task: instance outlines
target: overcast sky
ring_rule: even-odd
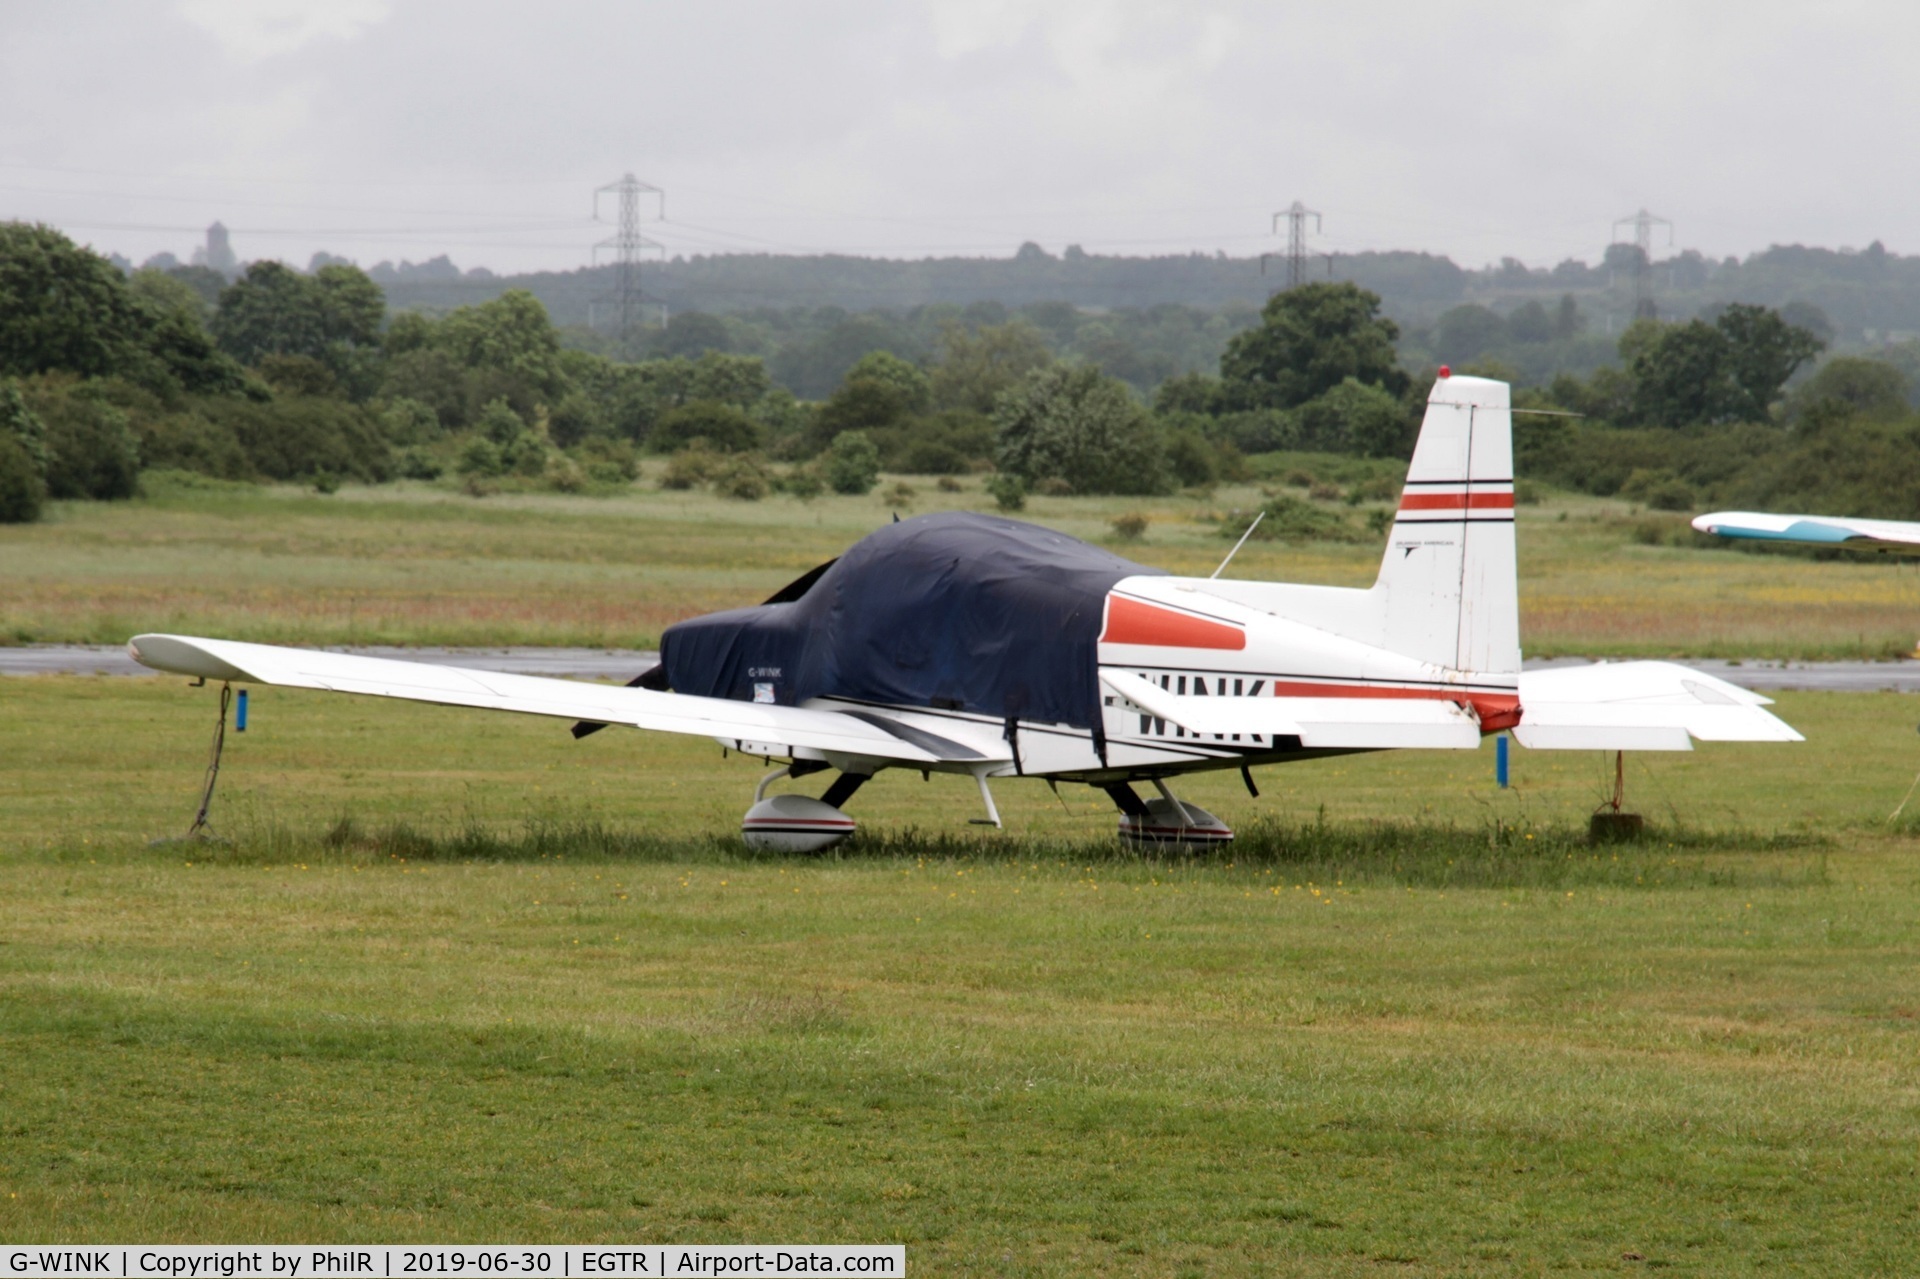
[[[501,271],[582,266],[609,228],[591,221],[594,188],[629,171],[665,190],[665,218],[644,228],[671,253],[745,251],[1005,257],[1023,241],[1120,254],[1274,250],[1270,215],[1297,198],[1324,214],[1321,250],[1424,249],[1473,266],[1511,254],[1536,265],[1599,256],[1618,219],[1644,206],[1673,220],[1674,245],[1722,257],[1792,242],[1919,251],[1920,5],[1756,2],[1209,3],[1204,0],[809,0],[805,3],[414,0],[0,0],[0,217],[43,220],[137,261],[164,248],[185,258],[208,221],[223,219],[241,256],[305,261],[322,247],[366,264],[441,254]]]

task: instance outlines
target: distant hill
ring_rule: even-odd
[[[1102,256],[1071,249],[1057,257],[1029,244],[1011,258],[878,259],[845,256],[705,255],[645,264],[642,277],[648,300],[673,312],[736,314],[768,310],[836,308],[851,312],[994,303],[1013,309],[1041,302],[1065,302],[1084,311],[1146,309],[1169,303],[1205,309],[1258,307],[1279,285],[1283,262],[1200,254],[1152,257]],[[1651,264],[1654,299],[1663,318],[1687,318],[1735,300],[1780,307],[1799,301],[1824,311],[1838,345],[1849,347],[1910,340],[1920,333],[1920,257],[1889,253],[1877,243],[1858,251],[1780,245],[1744,259],[1713,261],[1691,251]],[[1451,308],[1474,302],[1505,314],[1532,299],[1550,303],[1570,293],[1596,333],[1616,333],[1633,316],[1634,249],[1613,245],[1598,266],[1571,260],[1549,270],[1511,261],[1465,270],[1444,256],[1412,252],[1340,254],[1312,258],[1312,277],[1352,280],[1382,295],[1386,312],[1411,330],[1430,325]],[[608,319],[613,281],[612,267],[498,277],[481,268],[463,273],[443,258],[421,266],[383,266],[374,270],[394,308],[444,311],[521,287],[536,294],[561,326],[582,327]]]
[[[1258,307],[1281,283],[1273,262],[1263,274],[1260,259],[1197,254],[1145,258],[1092,255],[1072,249],[1058,257],[1030,245],[1012,258],[875,259],[845,256],[713,255],[643,265],[644,292],[671,312],[700,311],[721,314],[773,309],[837,307],[851,312],[993,302],[1013,310],[1037,302],[1064,302],[1085,309],[1143,309],[1171,303],[1213,310],[1236,304]],[[468,273],[436,266],[374,270],[393,308],[439,310],[484,300],[507,288],[525,288],[543,300],[558,325],[586,325],[592,313],[604,319],[613,285],[612,267],[512,276]],[[1333,278],[1353,279],[1425,315],[1463,300],[1466,274],[1445,258],[1418,252],[1341,255],[1332,259]],[[1315,258],[1316,276],[1327,274],[1327,260]]]

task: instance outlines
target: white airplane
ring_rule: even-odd
[[[1739,539],[1850,546],[1859,549],[1920,548],[1920,523],[1855,518],[1731,511],[1702,514],[1691,522],[1696,531]]]
[[[1233,838],[1219,818],[1172,795],[1168,780],[1192,772],[1237,768],[1254,794],[1250,767],[1352,752],[1402,748],[1475,749],[1485,734],[1509,730],[1522,745],[1541,749],[1686,750],[1697,740],[1798,741],[1801,735],[1763,709],[1769,699],[1680,665],[1638,661],[1523,674],[1519,643],[1509,395],[1505,382],[1444,375],[1434,386],[1377,581],[1369,590],[1167,575],[1054,531],[996,516],[942,512],[888,525],[757,606],[695,618],[666,629],[660,664],[625,688],[205,638],[143,633],[128,645],[139,663],[188,676],[381,696],[569,718],[578,737],[610,723],[701,736],[780,765],[762,779],[742,827],[749,844],[800,851],[829,847],[855,829],[843,807],[864,782],[887,767],[974,777],[991,825],[1000,825],[988,779],[1023,776],[1096,785],[1119,807],[1122,837],[1204,846]],[[821,798],[766,792],[775,779],[837,771]]]

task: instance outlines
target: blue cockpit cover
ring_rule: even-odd
[[[935,707],[1094,729],[1101,720],[1096,648],[1107,590],[1122,577],[1162,573],[1050,529],[994,516],[958,512],[927,515],[885,526],[851,548],[797,599],[703,616],[669,627],[661,638],[662,660],[669,685],[675,692],[792,705],[823,695],[893,705]]]

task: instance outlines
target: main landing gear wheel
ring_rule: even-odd
[[[1223,846],[1233,841],[1234,833],[1224,822],[1198,805],[1177,799],[1158,778],[1152,782],[1161,795],[1156,799],[1144,801],[1124,782],[1105,788],[1121,810],[1118,833],[1122,840],[1135,845],[1162,848],[1172,847],[1193,850]]]
[[[767,785],[790,772],[785,766],[767,774],[756,789],[755,802],[743,818],[742,833],[747,846],[758,850],[797,853],[820,852],[835,845],[854,832],[857,823],[839,808],[868,778],[854,774],[842,774],[820,800],[797,794],[766,795]]]

